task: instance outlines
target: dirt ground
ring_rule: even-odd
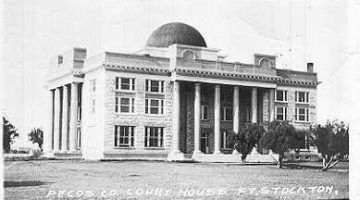
[[[322,163],[307,163],[289,164],[283,169],[278,169],[272,165],[247,165],[215,163],[182,163],[160,162],[132,161],[93,162],[87,161],[66,161],[54,160],[52,161],[31,161],[5,162],[5,199],[12,199],[299,199],[348,198],[349,186],[349,170],[348,163],[340,163],[333,169],[327,172],[322,172],[319,168]]]

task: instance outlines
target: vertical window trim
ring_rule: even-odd
[[[114,146],[116,148],[133,148],[135,144],[135,136],[134,138],[135,131],[135,127],[133,126],[129,126],[115,125]],[[127,143],[123,142],[127,139]]]
[[[208,105],[201,105],[201,120],[208,120],[209,119],[208,112]],[[206,111],[205,113],[205,109],[206,107]]]
[[[123,114],[126,113],[130,114],[128,113],[135,113],[135,98],[133,97],[127,97],[115,96],[115,113],[119,114],[119,113]],[[121,107],[122,109],[121,99],[129,99],[129,103],[128,108],[129,108],[129,112],[122,112]]]
[[[302,122],[309,122],[309,108],[295,108],[295,121]],[[304,120],[300,120],[300,109],[304,109],[304,114],[301,114],[301,116],[304,116]]]
[[[145,139],[144,144],[146,148],[163,148],[164,146],[164,127],[157,127],[149,126],[145,126]],[[156,140],[156,145],[155,145],[150,142],[152,140]]]
[[[146,79],[145,84],[145,91],[151,93],[158,93],[163,94],[164,92],[165,86],[165,82],[162,80]],[[158,83],[157,90],[159,91],[152,91],[152,88],[155,88],[152,83],[152,82],[156,82]]]
[[[220,118],[221,116],[221,121],[231,121],[233,120],[232,115],[233,115],[232,111],[233,113],[233,108],[229,106],[222,106],[220,110],[221,111],[221,115]],[[227,112],[230,112],[231,113],[230,117],[231,115],[231,119],[228,119],[227,116]]]
[[[120,91],[135,91],[135,82],[136,84],[135,78],[125,77],[116,77],[115,80],[115,90]],[[122,80],[124,79],[129,79],[129,89],[123,89],[122,86]]]
[[[279,112],[278,114],[278,109],[279,107],[282,111],[281,116],[282,114],[282,119],[279,121],[283,121],[287,120],[287,107],[285,106],[276,106],[275,109],[275,114],[276,120],[279,120],[278,117]]]
[[[297,103],[304,104],[308,104],[309,102],[309,92],[307,91],[296,91],[295,94],[295,102]],[[300,93],[304,93],[304,101],[300,102]]]
[[[276,90],[275,93],[275,101],[278,102],[288,102],[288,94],[287,96],[288,92],[287,90]],[[278,100],[278,92],[281,92],[283,97],[282,100]]]
[[[145,113],[151,115],[163,115],[164,113],[164,99],[150,98],[146,98],[145,101]],[[153,108],[156,106],[151,106],[151,101],[155,101],[153,100],[158,101],[158,105],[157,112],[159,113],[151,113],[151,108]]]

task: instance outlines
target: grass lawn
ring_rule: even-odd
[[[340,163],[333,169],[324,173],[316,167],[322,163],[305,163],[289,165],[283,169],[278,169],[272,165],[249,165],[205,163],[180,163],[135,161],[111,162],[65,161],[52,160],[54,161],[31,161],[5,162],[5,199],[12,199],[135,199],[301,199],[348,198],[349,186],[349,172],[348,163]]]

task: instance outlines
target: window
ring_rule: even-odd
[[[295,108],[295,120],[298,121],[303,121],[307,122],[309,119],[309,115],[308,110],[310,109],[306,108]]]
[[[276,90],[275,96],[275,100],[279,102],[287,102],[287,91],[283,90]]]
[[[232,120],[232,107],[222,107],[221,110],[221,120],[224,121],[228,121]]]
[[[94,99],[92,99],[91,104],[91,113],[95,113],[96,109],[96,100]]]
[[[116,98],[115,96],[115,111],[116,113],[120,112],[123,113],[134,113],[134,110],[135,98],[125,97],[121,97],[117,96]]]
[[[203,120],[207,120],[208,118],[208,106],[206,105],[201,105],[201,119]]]
[[[62,55],[58,55],[58,60],[57,58],[58,65],[62,64],[64,60]]]
[[[135,89],[135,78],[130,78],[116,77],[115,89],[118,90],[123,90],[134,91]]]
[[[164,92],[164,81],[152,80],[146,80],[146,90],[147,92],[162,93]]]
[[[96,89],[96,79],[94,79],[90,81],[91,89],[91,91],[95,91]]]
[[[228,133],[227,131],[223,131],[222,133],[221,142],[221,148],[224,149],[232,149],[233,147],[231,146],[229,140],[228,142],[229,137],[228,139]]]
[[[148,114],[163,114],[164,104],[164,100],[160,99],[152,99],[148,98],[146,99],[145,100],[145,113]]]
[[[145,147],[163,147],[164,128],[162,127],[145,127]]]
[[[117,126],[116,124],[115,129],[115,147],[134,147],[134,131],[135,127],[133,126]]]
[[[184,59],[187,61],[192,61],[196,58],[194,52],[190,51],[185,51],[183,55]]]
[[[276,107],[275,112],[276,120],[287,120],[287,107]]]
[[[295,93],[295,99],[297,103],[308,103],[309,101],[309,92],[305,92],[297,91]]]

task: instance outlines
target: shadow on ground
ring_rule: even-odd
[[[307,165],[303,164],[295,163],[286,163],[288,164],[284,164],[285,169],[286,168],[295,169],[317,169],[321,170],[322,168],[322,166]]]
[[[23,187],[34,186],[38,186],[48,184],[47,182],[37,181],[6,181],[4,182],[4,186],[5,188],[12,187]]]

